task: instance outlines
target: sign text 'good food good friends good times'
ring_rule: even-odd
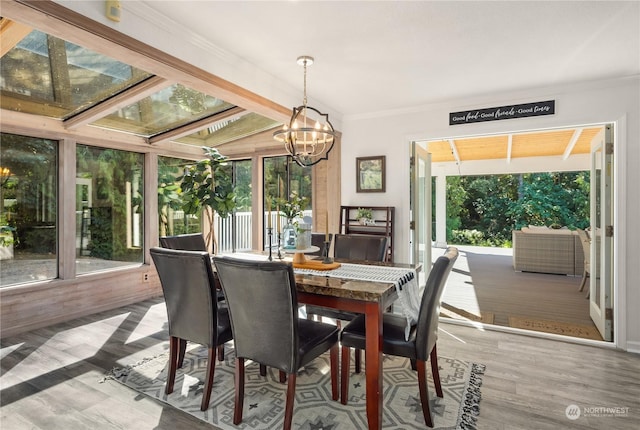
[[[546,101],[522,104],[472,110],[450,113],[449,121],[449,125],[463,124],[488,121],[538,116],[555,114],[555,100],[550,101]]]

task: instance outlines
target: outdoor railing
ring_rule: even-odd
[[[253,249],[252,242],[252,212],[236,212],[234,217],[229,217],[222,219],[216,214],[214,218],[215,231],[218,244],[216,252],[248,251]],[[277,213],[271,212],[271,225],[273,228],[273,246],[276,246],[276,228],[278,224],[277,219]],[[185,214],[181,211],[173,211],[174,219],[182,219]],[[269,225],[268,217],[270,213],[264,212],[264,227]],[[312,217],[312,210],[303,211],[303,217]],[[286,219],[280,216],[280,224],[281,228],[285,225]],[[234,229],[235,231],[235,247],[234,244]],[[266,227],[264,237],[267,237]]]

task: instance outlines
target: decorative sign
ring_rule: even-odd
[[[463,124],[488,121],[538,116],[555,114],[555,100],[546,101],[522,104],[505,106],[466,111],[450,113],[449,125]]]

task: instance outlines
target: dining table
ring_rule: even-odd
[[[413,281],[414,286],[417,282],[417,274],[421,269],[420,265],[403,264],[384,262],[372,262],[341,260],[335,260],[332,268],[337,266],[341,269],[325,270],[309,270],[294,266],[294,271],[298,303],[309,304],[364,314],[366,335],[365,362],[366,392],[366,412],[369,430],[381,429],[383,406],[382,361],[383,312],[398,300],[403,283],[401,279]],[[368,268],[377,273],[390,271],[383,276],[376,275],[368,276],[358,275],[358,272],[367,271]],[[235,253],[228,256],[239,258],[248,257],[243,253]],[[292,261],[293,257],[287,257],[283,261]],[[250,254],[250,258],[257,258],[256,254]],[[413,274],[408,278],[406,274]],[[317,268],[317,264],[311,267]]]

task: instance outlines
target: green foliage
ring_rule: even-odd
[[[277,199],[277,204],[279,207],[280,213],[286,218],[288,222],[292,222],[295,218],[300,217],[305,207],[308,203],[308,199],[306,197],[302,197],[296,192],[292,192],[288,200],[284,199]]]
[[[447,179],[446,189],[447,197],[446,211],[447,215],[447,222],[446,227],[447,237],[451,237],[453,230],[457,229],[462,225],[461,216],[464,212],[463,204],[467,196],[466,192],[460,185],[461,177],[451,177]]]
[[[453,230],[452,232],[451,241],[456,244],[482,245],[486,243],[484,233],[480,231],[476,230]]]
[[[182,207],[186,214],[196,214],[204,207],[209,208],[218,213],[221,218],[227,217],[235,208],[235,194],[230,169],[227,168],[227,157],[223,155],[216,148],[202,147],[207,157],[186,168],[181,180],[181,187],[183,202]]]
[[[371,220],[373,218],[373,214],[371,209],[365,208],[358,208],[356,214],[356,219],[360,220],[361,219]]]
[[[252,191],[251,187],[252,181],[252,164],[251,160],[244,160],[240,161],[234,161],[235,175],[234,181],[235,183],[235,187],[237,211],[251,211],[252,205]]]
[[[172,163],[176,162],[180,163],[184,161],[165,157],[158,157],[158,208],[159,224],[161,235],[179,234],[188,233],[191,231],[183,231],[182,224],[173,225],[173,231],[170,230],[169,214],[170,210],[176,211],[182,209],[182,202],[180,186],[177,182],[177,178],[182,174],[182,170],[180,166]]]
[[[273,202],[281,202],[294,192],[305,198],[305,202],[300,209],[305,210],[311,207],[312,199],[312,167],[301,167],[297,163],[293,162],[291,157],[279,156],[264,159],[264,192],[265,198],[271,198]]]
[[[128,248],[127,241],[127,225],[124,221],[130,213],[142,213],[143,182],[142,178],[143,158],[139,153],[110,149],[102,149],[81,145],[77,146],[78,172],[90,172],[90,176],[95,179],[96,188],[94,206],[91,210],[91,223],[89,228],[91,232],[91,241],[88,248],[94,257],[124,261],[141,261],[142,251],[138,248]],[[131,187],[131,201],[130,206],[127,200],[127,187]]]
[[[8,247],[14,244],[14,238],[13,233],[16,229],[10,226],[6,224],[6,220],[2,220],[3,216],[0,214],[0,246]]]
[[[518,201],[510,207],[508,215],[515,221],[513,223],[515,230],[527,225],[550,225],[555,224],[573,229],[578,228],[586,228],[589,224],[589,172],[570,172],[568,173],[536,173],[523,175]]]
[[[574,172],[533,173],[518,175],[468,176],[447,178],[447,240],[453,243],[494,246],[509,246],[511,242],[511,231],[527,225],[553,225],[566,226],[571,229],[588,227],[589,223],[589,171]]]
[[[206,157],[192,165],[186,167],[184,173],[180,179],[180,187],[182,191],[182,208],[186,214],[198,214],[204,209],[208,209],[209,225],[213,227],[214,214],[217,213],[222,219],[230,215],[236,207],[236,196],[233,182],[231,165],[227,164],[227,157],[223,155],[215,148],[203,147]],[[214,239],[212,229],[206,236],[208,245]]]

